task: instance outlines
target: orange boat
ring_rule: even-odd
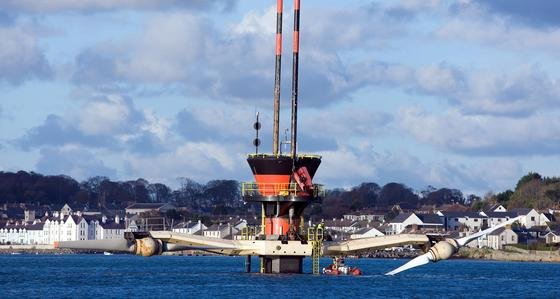
[[[350,267],[345,265],[344,258],[340,257],[339,258],[335,257],[333,259],[333,263],[327,267],[323,268],[323,274],[332,275],[351,275],[358,276],[362,274],[361,270],[357,267]]]

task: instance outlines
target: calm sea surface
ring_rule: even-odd
[[[244,273],[244,257],[215,257],[160,256],[147,258],[125,255],[0,255],[0,298],[56,297],[61,298],[126,298],[133,297],[156,298],[350,298],[517,298],[560,298],[560,264],[503,262],[460,260],[445,261],[417,268],[393,277],[383,276],[388,271],[402,264],[407,260],[373,259],[347,259],[348,264],[360,267],[365,275],[358,277],[298,275],[266,275]],[[310,259],[305,259],[304,270],[311,271]],[[253,257],[253,271],[257,271],[258,259]],[[327,266],[329,259],[323,259],[320,266]]]

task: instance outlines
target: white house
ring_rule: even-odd
[[[365,221],[363,220],[371,221],[384,222],[385,215],[384,213],[380,213],[370,212],[365,211],[363,212],[357,213],[359,212],[347,214],[342,215],[344,219],[346,219],[354,221]]]
[[[208,229],[204,224],[203,225],[199,219],[196,223],[186,222],[188,223],[180,223],[172,230],[175,232],[183,233],[192,235],[202,231]]]
[[[555,244],[560,243],[560,232],[556,231],[551,231],[545,235],[547,245],[548,244]]]
[[[481,216],[486,216],[488,219],[488,227],[493,227],[516,217],[517,217],[517,214],[513,212],[480,212]]]
[[[442,212],[444,219],[444,223],[447,230],[459,231],[461,227],[467,228],[468,232],[477,232],[488,225],[487,221],[487,217],[478,213],[472,212]]]
[[[521,216],[519,220],[520,224],[526,227],[526,228],[530,228],[534,226],[541,226],[546,225],[546,221],[541,221],[541,214],[534,209],[526,208],[519,208],[517,209],[512,209],[511,212],[515,213],[519,216]]]
[[[119,216],[115,216],[114,221],[108,221],[107,217],[103,217],[101,222],[97,222],[96,231],[96,239],[123,239],[126,228],[125,221],[121,220]]]
[[[0,228],[0,244],[8,244],[6,243],[14,244],[29,245],[42,244],[44,243],[43,232],[43,224],[39,221],[33,221],[35,222],[11,223],[6,225]]]
[[[487,235],[487,246],[494,249],[503,249],[505,245],[512,244],[518,244],[518,235],[514,231],[509,228],[504,228],[502,227]]]
[[[499,204],[494,204],[485,211],[492,212],[507,212],[507,210],[503,205]]]
[[[33,245],[40,244],[45,244],[43,226],[44,228],[44,223],[38,222],[35,223],[30,225],[26,225],[27,233],[27,244]]]
[[[388,230],[385,232],[389,235],[390,234],[399,234],[404,231],[405,228],[410,225],[420,225],[423,223],[422,221],[416,214],[412,213],[402,213],[398,215],[392,220],[388,222]]]
[[[144,212],[157,211],[164,213],[168,211],[168,210],[175,209],[175,206],[171,204],[167,203],[135,203],[125,208],[125,210],[127,214],[139,214]]]
[[[357,226],[358,221],[355,221],[347,219],[338,219],[334,218],[331,220],[326,220],[324,223],[325,229],[327,230],[340,232],[351,233],[355,232],[357,229],[356,224]]]
[[[215,224],[211,226],[207,229],[208,230],[203,231],[203,236],[208,237],[215,238],[219,238],[223,239],[230,238],[237,234],[239,231],[229,224]]]
[[[365,238],[372,237],[383,236],[384,234],[380,231],[377,229],[373,227],[368,227],[366,228],[360,229],[350,236],[351,239]]]

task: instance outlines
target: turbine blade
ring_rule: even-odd
[[[80,249],[98,250],[107,251],[113,251],[128,252],[132,253],[134,245],[130,243],[125,239],[111,239],[91,240],[69,241],[55,242],[55,248]]]
[[[423,254],[411,260],[405,264],[385,274],[386,275],[394,275],[403,271],[419,266],[424,265],[428,263],[432,260],[432,256],[430,252]]]
[[[493,227],[484,230],[476,233],[456,240],[459,246],[463,246],[481,236],[491,233],[496,230],[502,227],[504,227],[511,224],[519,219],[519,217],[517,217],[509,220]]]

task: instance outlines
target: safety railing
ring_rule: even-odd
[[[302,195],[303,192],[307,193],[307,195],[315,197],[325,197],[325,190],[323,185],[317,184],[313,184],[312,190],[306,191],[301,189],[298,184],[294,183],[266,183],[246,182],[242,182],[242,197],[252,197],[265,195],[294,196]]]
[[[257,154],[248,154],[248,157],[251,158],[260,158],[279,157],[291,157],[291,155],[282,154],[276,155],[263,153],[259,153]],[[322,156],[318,155],[308,154],[297,154],[297,157],[300,158],[305,158],[322,159]]]
[[[254,240],[257,232],[258,227],[254,227],[246,226],[247,227],[243,227],[241,233],[241,239],[244,240]]]

